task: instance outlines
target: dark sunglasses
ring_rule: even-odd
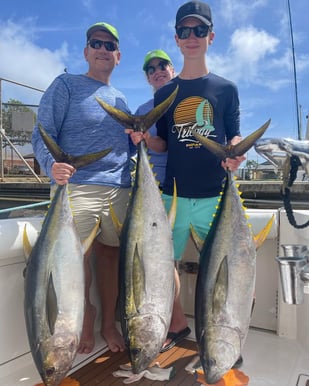
[[[90,47],[97,50],[104,46],[107,51],[114,51],[118,49],[118,47],[117,43],[110,41],[104,41],[97,39],[91,39],[88,41],[88,45],[90,45]]]
[[[164,71],[168,68],[169,62],[165,61],[160,61],[157,66],[147,66],[146,70],[146,74],[149,75],[153,75],[156,71],[158,69],[162,71]]]
[[[176,33],[179,39],[185,39],[189,38],[192,30],[197,38],[202,38],[206,37],[209,31],[209,26],[205,25],[198,25],[194,27],[185,26],[176,28]]]

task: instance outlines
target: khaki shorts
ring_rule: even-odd
[[[130,188],[126,189],[97,185],[89,185],[69,184],[68,188],[71,206],[78,232],[82,241],[88,237],[98,221],[100,220],[100,232],[96,239],[103,244],[110,246],[119,246],[119,236],[110,215],[110,203],[116,215],[121,224],[124,222],[131,190]],[[51,191],[51,197],[53,196],[56,186],[52,184]]]

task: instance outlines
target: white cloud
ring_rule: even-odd
[[[249,27],[244,28],[235,30],[231,37],[231,50],[235,56],[243,62],[248,63],[252,63],[254,64],[265,57],[267,54],[271,54],[275,52],[277,47],[279,43],[279,39],[270,35],[265,31],[260,31],[250,25]]]
[[[64,41],[60,48],[53,50],[42,48],[35,44],[35,22],[32,18],[22,21],[17,24],[9,20],[4,23],[0,24],[0,50],[1,54],[0,69],[0,73],[2,78],[8,79],[42,89],[46,88],[56,76],[63,72],[65,65],[65,61],[68,55],[67,45]]]
[[[226,54],[214,55],[210,52],[209,59],[210,67],[215,68],[217,72],[236,82],[240,82],[256,84],[265,84],[265,75],[270,68],[277,64],[272,60],[277,51],[280,40],[263,30],[258,30],[250,25],[249,27],[236,29],[231,36],[229,47]],[[278,59],[277,65],[282,66],[282,62]]]
[[[248,21],[248,18],[256,12],[256,10],[263,7],[267,4],[267,0],[251,0],[249,4],[247,0],[221,0],[221,6],[220,13],[222,18],[230,25],[235,25],[240,23],[244,21]]]

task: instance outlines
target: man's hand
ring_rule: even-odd
[[[72,166],[68,164],[64,163],[54,162],[51,170],[53,178],[57,184],[62,185],[67,184],[72,176],[76,171],[76,169]]]

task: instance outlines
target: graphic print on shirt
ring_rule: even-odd
[[[187,148],[198,148],[202,146],[195,138],[192,134],[192,129],[194,129],[201,135],[207,137],[212,136],[213,138],[215,129],[213,125],[213,108],[207,99],[196,96],[194,97],[190,96],[180,102],[174,111],[174,125],[172,131],[172,133],[176,135],[179,142],[186,143]]]

